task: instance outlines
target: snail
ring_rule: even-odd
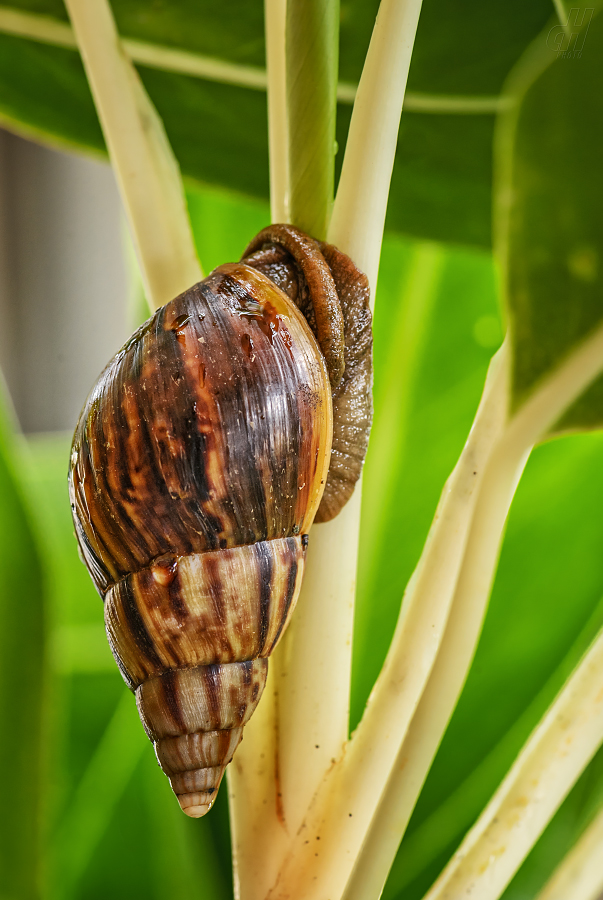
[[[263,230],[249,245],[240,263],[226,264],[160,309],[140,327],[106,367],[87,399],[74,434],[69,475],[70,501],[80,553],[104,602],[106,632],[117,664],[136,701],[142,723],[184,812],[193,818],[206,814],[265,685],[268,659],[290,619],[301,586],[310,524],[331,519],[349,498],[362,468],[371,420],[371,324],[367,278],[337,248],[315,241],[291,226],[275,225]]]

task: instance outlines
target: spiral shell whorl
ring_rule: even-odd
[[[303,316],[270,280],[246,265],[230,264],[215,270],[208,278],[162,308],[136,333],[106,368],[88,399],[74,436],[70,481],[71,501],[79,547],[100,592],[104,595],[111,585],[165,554],[179,555],[224,549],[307,532],[315,514],[327,476],[332,436],[332,406],[327,372],[319,349]]]
[[[241,739],[242,729],[257,706],[265,684],[268,658],[287,624],[301,586],[307,537],[296,536],[223,550],[162,559],[147,568],[124,578],[108,591],[105,601],[105,624],[110,645],[127,685],[135,691],[139,714],[149,738],[155,743],[158,759],[187,815],[201,816],[210,808],[224,771]]]
[[[184,812],[193,817],[202,816],[211,807],[224,771],[241,739],[243,727],[254,712],[265,685],[268,662],[265,658],[252,661],[214,665],[170,671],[144,682],[136,691],[136,700],[141,720],[149,737],[155,744],[158,761],[168,778]]]
[[[230,762],[242,736],[243,727],[239,726],[229,730],[219,730],[203,733],[186,734],[178,737],[159,740],[154,744],[158,761],[165,774],[169,777],[172,788],[177,796],[182,809],[191,817],[198,817],[206,813],[213,802],[226,766]]]
[[[134,690],[144,681],[169,670],[249,660],[270,655],[291,614],[301,583],[307,538],[302,535],[222,550],[169,558],[169,567],[165,559],[123,579],[107,591],[105,602],[105,624],[110,645],[127,684]]]

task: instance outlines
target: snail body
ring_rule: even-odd
[[[241,263],[222,266],[157,312],[132,337],[104,370],[87,401],[74,434],[69,481],[73,515],[80,552],[104,601],[106,629],[111,648],[127,685],[134,691],[141,720],[184,811],[195,818],[210,809],[224,771],[261,696],[266,679],[268,659],[288,623],[301,586],[309,530],[327,483],[333,430],[331,382],[341,383],[343,366],[336,361],[344,317],[335,329],[333,362],[321,351],[305,317],[278,286],[257,268]],[[327,323],[317,329],[323,343],[332,339]]]

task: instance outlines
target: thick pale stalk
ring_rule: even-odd
[[[235,900],[262,900],[266,895],[277,874],[281,857],[285,850],[289,837],[284,824],[280,794],[277,750],[276,679],[277,670],[272,658],[269,663],[268,679],[262,698],[254,715],[246,726],[244,738],[227,771],[234,874]]]
[[[471,895],[483,900],[498,900],[513,876],[579,776],[603,741],[603,632],[600,633],[591,648],[527,743],[498,791],[447,867],[426,896],[425,900],[444,900]],[[596,893],[576,894],[573,888],[565,893],[548,895],[579,900],[583,897],[596,897]],[[598,856],[599,885],[601,886],[601,860]]]
[[[332,209],[334,186],[335,131],[339,38],[339,0],[286,0],[286,81],[288,143],[289,213],[291,223],[320,240],[325,240]]]
[[[296,833],[307,806],[326,773],[340,754],[348,732],[352,642],[360,509],[360,486],[337,519],[312,528],[305,579],[295,615],[284,643],[276,652],[282,677],[279,681],[279,755],[285,817],[292,835]],[[385,213],[411,49],[413,43],[420,4],[413,0],[411,16],[406,2],[386,0],[381,7],[361,78],[359,113],[355,105],[344,161],[349,175],[340,183],[328,239],[346,252],[369,274],[374,297]]]
[[[336,520],[314,526],[311,532],[307,566],[296,618],[284,638],[279,658],[279,748],[280,774],[286,822],[292,838],[300,826],[314,792],[335,760],[341,757],[348,733],[352,635],[361,493],[359,486]],[[333,665],[334,654],[340,665]]]
[[[379,896],[415,804],[463,685],[478,640],[496,565],[506,517],[514,492],[532,445],[550,428],[567,407],[603,369],[603,329],[599,329],[574,352],[557,371],[547,378],[505,429],[488,461],[477,499],[449,618],[439,652],[429,680],[398,755],[366,842],[358,859],[345,900],[368,899]]]
[[[271,219],[273,223],[289,222],[289,186],[288,167],[289,163],[288,136],[285,39],[286,29],[286,0],[264,0],[268,94],[268,115]]]
[[[132,64],[122,50],[108,0],[67,0],[67,6],[90,84],[132,233],[148,298],[153,308],[158,308],[199,280],[202,276],[193,241],[178,164],[169,145],[163,126]]]
[[[349,255],[368,276],[374,297],[387,203],[408,73],[421,6],[421,0],[382,0],[356,95],[340,180],[328,235],[329,240]]]
[[[603,892],[603,811],[601,811],[579,839],[576,844],[559,865],[541,892],[537,896],[536,900],[585,900],[598,900]]]

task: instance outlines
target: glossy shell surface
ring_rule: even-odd
[[[303,316],[268,278],[244,264],[225,265],[164,307],[139,329],[104,370],[88,399],[75,432],[70,469],[70,497],[80,551],[105,602],[105,620],[112,649],[128,686],[135,691],[141,718],[185,811],[196,817],[209,809],[223,772],[260,697],[266,677],[267,659],[290,617],[300,587],[309,528],[324,490],[331,449],[332,407],[328,375],[317,344]]]
[[[367,278],[348,256],[332,245],[315,241],[294,227],[279,224],[267,227],[255,237],[244,254],[244,260],[265,274],[283,290],[302,312],[319,342],[330,370],[333,406],[333,439],[328,479],[316,517],[316,522],[326,522],[335,517],[349,500],[359,479],[367,450],[373,412],[372,395],[372,318],[370,308],[370,288]]]

